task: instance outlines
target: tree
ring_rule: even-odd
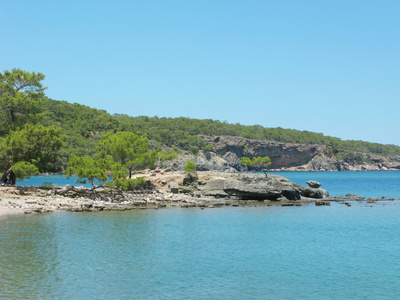
[[[46,77],[41,73],[29,72],[18,69],[12,69],[12,71],[4,71],[4,73],[0,73],[0,104],[1,108],[0,113],[0,136],[3,136],[11,130],[15,130],[28,122],[33,123],[37,123],[41,116],[41,102],[44,97],[44,88],[41,82]]]
[[[266,168],[271,164],[270,158],[267,156],[265,157],[253,157],[251,160],[247,157],[243,157],[241,158],[241,162],[243,165],[252,167],[257,168],[261,168],[267,178]]]
[[[119,163],[122,167],[127,169],[129,178],[131,178],[134,171],[137,170],[142,170],[146,168],[151,168],[157,160],[157,156],[158,150],[150,151],[149,142],[148,138],[144,135],[140,136],[130,132],[118,132],[115,134],[106,134],[98,144],[98,148],[99,152],[97,156],[103,158],[111,160],[115,163]]]
[[[68,178],[75,175],[79,177],[80,180],[77,180],[77,183],[86,183],[85,177],[93,187],[93,190],[101,186],[106,186],[108,178],[106,171],[110,169],[111,165],[109,161],[105,159],[92,160],[91,158],[79,157],[72,155],[68,162],[68,167],[64,173]],[[97,185],[96,179],[99,183]]]
[[[157,153],[157,169],[158,169],[163,165],[165,161],[175,159],[178,155],[175,151],[168,152],[164,150],[162,151]]]
[[[64,137],[61,133],[59,128],[52,126],[46,127],[39,124],[35,125],[27,124],[20,130],[12,131],[4,138],[0,139],[0,166],[4,171],[2,178],[3,183],[13,170],[18,180],[19,179],[27,178],[38,173],[57,171],[57,164],[58,152],[62,145]]]
[[[184,169],[185,173],[196,172],[196,166],[194,162],[190,161],[188,161],[184,167]]]
[[[143,177],[139,177],[132,179],[127,179],[127,170],[118,163],[113,163],[109,160],[102,158],[95,160],[91,158],[79,157],[72,155],[68,163],[68,167],[64,173],[68,178],[74,175],[80,177],[75,181],[78,183],[86,183],[86,179],[92,186],[93,191],[100,187],[106,187],[119,190],[119,191],[126,190],[132,190],[143,186],[147,183]],[[106,181],[110,178],[109,182]]]

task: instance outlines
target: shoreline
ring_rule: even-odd
[[[269,175],[266,179],[265,175],[244,173],[238,174],[204,171],[193,173],[173,172],[169,170],[158,170],[156,171],[145,171],[135,174],[134,177],[144,177],[149,184],[148,189],[139,190],[120,193],[114,191],[99,189],[93,194],[89,188],[69,186],[59,187],[48,190],[37,187],[18,186],[14,187],[0,186],[0,217],[15,214],[47,213],[60,211],[81,212],[116,211],[139,209],[155,209],[169,207],[179,207],[183,208],[196,207],[203,209],[226,206],[302,206],[303,204],[314,203],[319,206],[328,205],[332,202],[339,202],[350,206],[349,201],[363,201],[369,203],[374,203],[380,201],[392,201],[400,199],[380,197],[374,198],[367,198],[349,194],[338,197],[329,196],[328,192],[320,188],[320,182],[308,181],[318,185],[313,187],[307,187],[296,184],[279,175]],[[187,179],[192,179],[188,184]]]
[[[370,204],[391,201],[400,201],[400,198],[366,198],[353,195],[343,196],[328,197],[320,199],[306,198],[299,200],[287,200],[283,201],[271,200],[236,200],[195,198],[184,195],[167,195],[167,197],[161,198],[159,193],[150,194],[144,199],[137,198],[126,201],[118,202],[99,200],[95,200],[82,197],[74,198],[59,196],[49,196],[43,197],[35,195],[17,196],[10,194],[0,193],[0,220],[4,217],[12,215],[35,214],[62,212],[89,212],[112,211],[120,211],[142,209],[183,208],[195,208],[206,209],[231,206],[229,207],[278,206],[286,207],[289,206],[301,206],[314,203],[317,206],[330,206],[331,202],[343,204],[351,207],[351,202],[362,202]]]

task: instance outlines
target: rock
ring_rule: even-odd
[[[329,196],[329,194],[326,190],[319,188],[302,187],[301,190],[301,195],[305,197],[321,199]]]
[[[227,198],[245,200],[277,200],[283,197],[282,199],[295,200],[301,199],[301,196],[307,188],[296,184],[289,181],[283,177],[278,175],[270,175],[268,179],[264,175],[258,174],[251,175],[241,175],[224,178],[214,179],[208,180],[205,185],[195,187],[206,197]],[[320,190],[318,197],[322,198],[323,192]],[[308,192],[310,198],[312,194]]]
[[[321,200],[315,202],[316,207],[317,206],[326,206],[324,205],[329,206],[330,206],[330,203],[325,201],[319,201]]]
[[[327,147],[323,145],[296,144],[284,143],[260,140],[247,139],[242,137],[224,136],[216,137],[203,137],[203,141],[213,146],[213,152],[199,151],[197,155],[181,154],[178,158],[166,162],[168,168],[180,170],[184,170],[184,165],[189,161],[193,161],[196,165],[197,171],[206,171],[213,170],[223,172],[237,173],[239,171],[247,171],[247,168],[241,164],[241,158],[246,157],[269,156],[272,164],[269,169],[280,170],[332,171],[350,171],[373,170],[400,170],[400,156],[391,156],[385,157],[372,154],[356,153],[364,158],[365,162],[361,164],[357,164],[354,160],[347,162],[339,160],[335,157],[331,157],[324,154],[324,152]]]
[[[179,192],[179,187],[177,183],[175,182],[171,182],[169,185],[170,191],[175,194],[178,194]]]
[[[315,145],[288,144],[268,141],[247,139],[241,137],[221,136],[209,141],[213,143],[215,153],[220,156],[226,158],[230,165],[234,167],[238,170],[242,170],[243,166],[241,165],[240,158],[244,156],[250,157],[259,156],[268,156],[271,160],[271,169],[303,165],[311,161],[314,156],[323,151],[326,146]]]
[[[186,173],[183,179],[183,185],[185,186],[189,185],[194,182],[198,180],[198,176],[197,172],[188,172],[190,173]]]
[[[37,202],[37,200],[31,199],[27,199],[25,202],[28,204],[36,204]]]
[[[210,152],[199,151],[197,155],[191,155],[193,154],[188,155],[182,154],[177,158],[173,160],[165,162],[170,169],[184,170],[185,164],[189,161],[193,161],[196,165],[197,171],[205,171],[214,170],[218,171],[235,173],[239,172],[233,167],[223,158],[217,155],[216,153]]]
[[[315,188],[319,188],[322,184],[322,183],[312,180],[308,181],[305,182],[310,186],[308,187]]]

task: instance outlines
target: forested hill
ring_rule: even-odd
[[[400,147],[393,145],[385,145],[360,141],[345,141],[335,137],[325,136],[321,133],[278,128],[265,128],[259,125],[249,126],[238,124],[232,124],[209,119],[203,120],[180,117],[181,118],[165,118],[141,116],[133,117],[123,114],[112,115],[103,110],[99,110],[76,103],[72,104],[65,101],[60,101],[45,99],[44,104],[44,112],[45,116],[43,120],[44,125],[55,125],[60,126],[67,137],[62,156],[67,157],[71,154],[82,155],[91,155],[101,135],[107,132],[128,131],[141,135],[145,134],[160,147],[166,146],[174,148],[196,152],[201,149],[212,150],[212,145],[206,143],[200,136],[219,136],[223,135],[244,137],[250,139],[274,141],[286,143],[315,144],[326,145],[333,154],[338,153],[353,152],[370,153],[387,156],[392,155],[400,155]]]

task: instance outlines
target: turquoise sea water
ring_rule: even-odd
[[[400,198],[400,171],[371,171],[367,172],[271,172],[271,174],[277,174],[285,177],[292,181],[305,186],[307,180],[315,180],[321,182],[322,184],[321,188],[326,189],[333,196],[342,196],[348,194],[354,194],[366,197],[391,197]]]
[[[400,200],[373,203],[353,202],[351,208],[335,202],[329,207],[317,207],[311,204],[295,207],[266,206],[248,207],[226,207],[209,209],[189,208],[174,208],[117,212],[83,213],[58,213],[39,215],[6,216],[0,218],[0,298],[11,299],[396,299],[400,298]],[[380,172],[372,172],[369,186],[373,187],[381,178]],[[321,180],[314,171],[309,178],[328,184],[328,180]],[[398,188],[392,191],[394,197],[400,197]],[[295,173],[285,173],[285,177],[292,179],[287,175],[300,176]],[[399,175],[395,172],[389,172],[396,179]],[[365,194],[376,192],[365,189]],[[379,195],[386,195],[383,189]]]
[[[40,186],[44,184],[45,183],[51,183],[55,186],[64,186],[68,184],[72,186],[77,186],[92,187],[90,183],[86,183],[82,184],[80,183],[76,183],[75,180],[79,179],[78,177],[74,177],[66,178],[66,177],[62,175],[58,175],[46,176],[41,175],[39,176],[34,176],[26,180],[19,181],[17,182],[17,186]]]

